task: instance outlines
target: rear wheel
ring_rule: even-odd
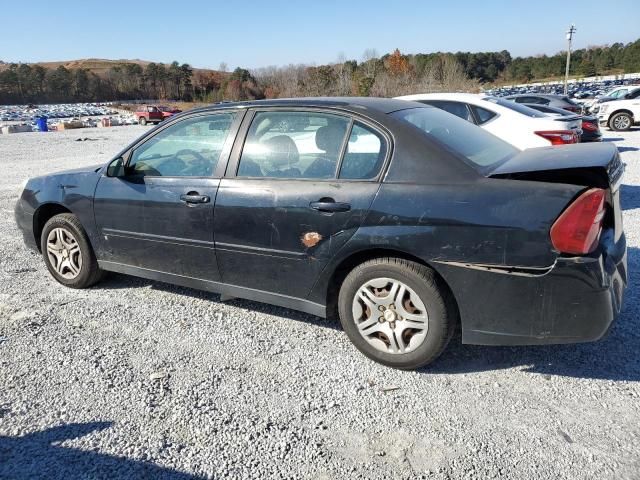
[[[403,369],[414,369],[432,362],[441,354],[451,337],[457,320],[456,311],[447,289],[429,268],[417,263],[397,258],[379,258],[362,263],[349,273],[341,286],[338,305],[341,324],[352,342],[360,351],[373,360],[392,367]]]
[[[85,232],[76,216],[72,214],[65,213],[54,216],[44,226],[41,238],[41,250],[46,265],[51,274],[59,283],[72,288],[86,288],[98,282],[102,276],[102,272],[99,268],[95,256]]]
[[[146,126],[147,122],[146,117],[139,117],[138,122],[139,124],[144,126],[145,124]]]
[[[609,121],[609,126],[612,130],[617,131],[625,131],[630,129],[633,123],[632,118],[629,114],[622,112],[613,115]]]

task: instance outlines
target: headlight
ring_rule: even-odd
[[[29,178],[26,178],[21,184],[18,191],[18,199],[20,199],[25,188],[29,180]]]
[[[599,113],[605,113],[608,109],[608,105],[601,105],[599,109]]]

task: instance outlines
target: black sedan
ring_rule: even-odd
[[[580,115],[581,129],[580,142],[597,142],[602,141],[602,133],[600,129],[598,118],[592,115]],[[554,115],[565,119],[568,117],[574,117],[575,114],[563,109],[553,107],[539,104],[524,104],[528,107],[543,113]]]
[[[399,368],[415,368],[435,360],[460,324],[464,343],[496,345],[542,344],[593,341],[602,337],[619,312],[627,280],[625,236],[622,227],[619,188],[623,167],[615,147],[606,144],[534,149],[521,152],[479,128],[439,109],[399,99],[323,98],[227,104],[195,110],[172,117],[131,144],[107,164],[33,178],[27,181],[16,207],[16,219],[28,245],[40,251],[53,278],[71,288],[90,287],[108,270],[292,308],[320,316],[338,316],[346,333],[358,349],[374,360]]]
[[[579,103],[575,102],[566,95],[546,94],[533,93],[531,94],[520,94],[507,96],[506,99],[511,100],[517,103],[529,104],[534,104],[550,106],[555,108],[559,108],[576,113],[581,112],[582,108]]]

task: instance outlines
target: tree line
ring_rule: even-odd
[[[381,56],[373,49],[368,49],[359,61],[347,59],[342,55],[332,64],[318,66],[292,65],[251,70],[238,68],[232,72],[194,69],[189,65],[175,61],[168,65],[153,63],[146,64],[124,63],[112,66],[103,73],[97,73],[85,68],[68,68],[61,66],[51,70],[36,64],[0,63],[0,104],[73,102],[122,101],[140,99],[159,99],[208,102],[286,97],[335,95],[388,96],[433,91],[474,91],[484,84],[499,82],[525,82],[537,79],[559,78],[564,74],[565,51],[555,54],[513,58],[508,51],[413,54],[405,55],[398,50]],[[572,52],[571,74],[584,77],[616,72],[640,72],[640,39],[630,43],[580,49]]]

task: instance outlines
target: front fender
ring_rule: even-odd
[[[36,235],[41,224],[48,219],[42,216],[44,212],[51,211],[51,205],[58,205],[77,216],[86,232],[94,249],[98,242],[97,233],[93,211],[93,198],[99,175],[95,170],[90,172],[66,173],[31,179],[27,184],[21,196],[16,210],[20,209],[25,216],[29,216],[33,218],[32,232]]]

